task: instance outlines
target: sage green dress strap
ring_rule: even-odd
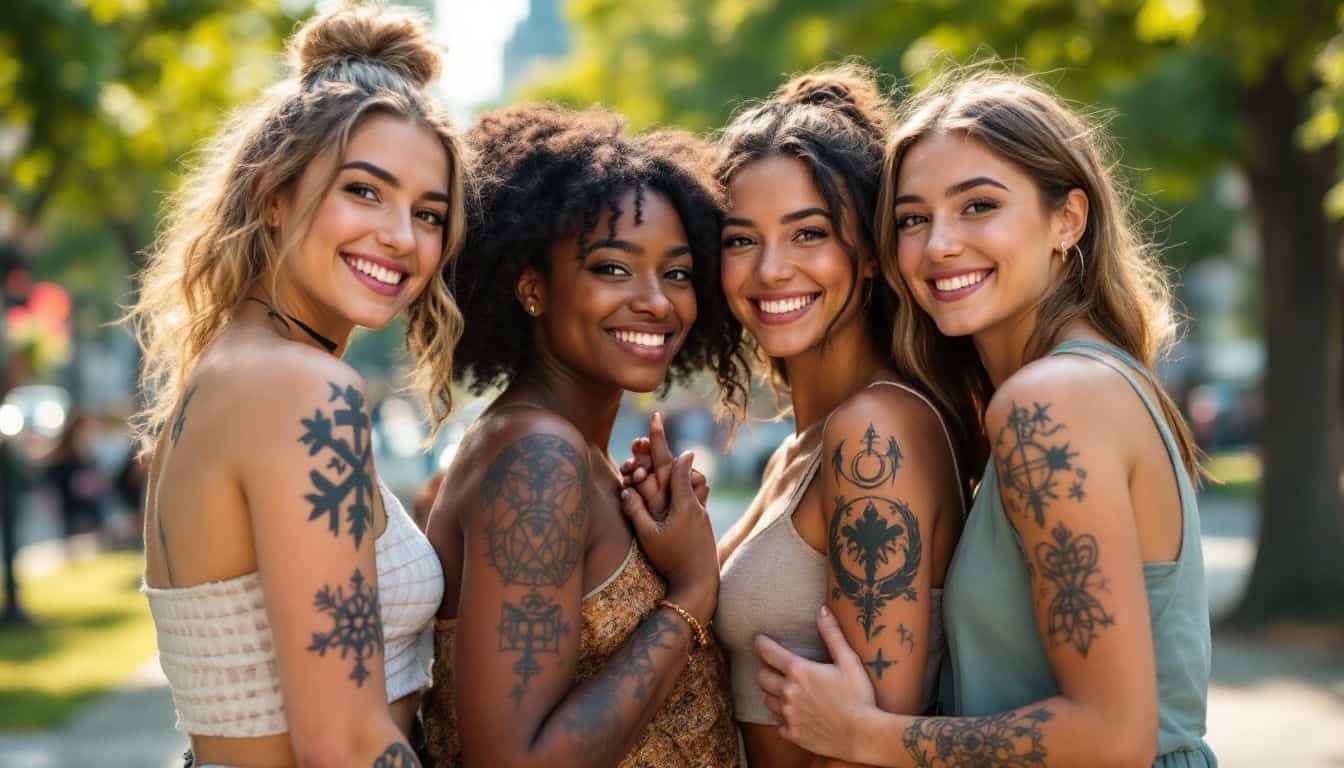
[[[1035,622],[1028,571],[1015,528],[1007,517],[999,493],[995,463],[991,456],[945,581],[943,608],[949,658],[942,683],[942,705],[947,715],[980,716],[1006,711],[1059,694]],[[1145,405],[1159,431],[1178,482],[1182,517],[1182,545],[1176,561],[1145,563],[1143,569],[1156,662],[1159,723],[1156,766],[1163,768],[1209,768],[1218,762],[1204,740],[1211,659],[1211,643],[1199,520],[1194,487],[1162,412],[1139,382],[1150,378],[1146,370],[1121,349],[1083,339],[1061,343],[1050,354],[1077,354],[1108,366],[1125,378]]]

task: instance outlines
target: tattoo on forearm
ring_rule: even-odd
[[[179,407],[178,412],[173,422],[170,432],[170,436],[171,444],[175,446],[180,438],[185,422],[185,414],[189,403],[196,391],[198,385],[194,385],[186,391],[186,392]]]
[[[1045,527],[1044,513],[1051,502],[1060,499],[1057,490],[1060,483],[1073,474],[1068,496],[1080,502],[1085,497],[1082,482],[1087,473],[1073,462],[1079,454],[1071,449],[1068,442],[1046,441],[1067,425],[1055,423],[1048,413],[1051,404],[1035,402],[1031,411],[1012,402],[1007,423],[1000,431],[994,444],[1001,485],[1010,492],[1003,500],[1007,509],[1015,515],[1030,511],[1036,524]]]
[[[373,584],[368,583],[357,568],[350,579],[350,591],[348,595],[343,587],[338,585],[333,592],[330,586],[324,586],[315,596],[313,605],[332,619],[332,630],[324,633],[315,632],[308,650],[324,657],[328,650],[339,650],[342,659],[353,654],[355,662],[350,677],[360,688],[370,673],[364,663],[383,648],[384,642],[378,596]]]
[[[1038,543],[1034,550],[1036,565],[1032,572],[1048,583],[1039,586],[1042,599],[1053,590],[1053,596],[1047,608],[1049,638],[1056,643],[1067,643],[1075,647],[1083,657],[1087,656],[1091,645],[1101,628],[1111,626],[1115,618],[1106,612],[1096,594],[1107,589],[1107,583],[1098,567],[1098,543],[1091,534],[1075,534],[1060,522],[1051,531],[1052,541]]]
[[[887,437],[884,444],[871,422],[862,438],[863,448],[855,452],[846,463],[843,453],[844,439],[838,444],[832,458],[833,471],[837,480],[844,480],[863,489],[874,489],[885,483],[894,483],[894,479],[903,457],[902,453],[894,437]]]
[[[680,621],[659,610],[646,618],[634,631],[624,646],[597,674],[590,687],[581,693],[561,722],[565,730],[572,735],[581,749],[586,752],[603,748],[620,741],[622,720],[621,693],[627,682],[633,683],[629,697],[641,701],[651,695],[656,676],[653,649],[670,650],[685,631]]]
[[[524,585],[531,589],[518,603],[504,602],[499,629],[499,650],[520,654],[513,668],[519,679],[510,694],[519,706],[532,676],[542,670],[537,655],[558,653],[560,638],[570,631],[559,605],[540,592],[540,588],[558,588],[567,582],[575,569],[582,551],[587,510],[587,460],[565,441],[551,435],[529,435],[503,449],[487,470],[481,491],[487,512],[488,558],[505,585]]]
[[[1046,753],[1042,725],[1052,719],[1052,714],[1045,706],[1029,711],[1016,711],[975,718],[917,718],[904,733],[904,746],[919,768],[979,768],[984,765],[999,768],[1044,768]]]
[[[372,521],[373,483],[370,462],[369,418],[364,409],[364,397],[354,386],[341,387],[330,382],[329,404],[340,400],[342,405],[334,407],[331,418],[316,408],[312,417],[300,419],[304,431],[298,441],[307,446],[309,457],[328,450],[332,456],[323,469],[333,471],[334,480],[316,469],[310,470],[309,477],[316,491],[304,496],[311,506],[308,521],[326,517],[331,535],[340,537],[340,519],[343,506],[349,531],[357,551]],[[348,429],[350,439],[333,435],[336,428]]]
[[[913,583],[921,561],[921,543],[918,520],[905,503],[879,496],[865,496],[850,501],[837,496],[829,534],[829,563],[836,582],[831,598],[845,597],[857,608],[866,639],[875,638],[886,626],[876,623],[883,608],[891,599],[901,597],[913,603],[917,598]]]
[[[409,747],[400,742],[395,742],[387,747],[374,761],[372,768],[421,768],[421,764]]]

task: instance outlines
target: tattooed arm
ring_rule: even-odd
[[[809,749],[855,761],[890,766],[1004,765],[1024,768],[1151,765],[1157,743],[1157,693],[1152,644],[1137,531],[1129,488],[1129,466],[1121,416],[1095,407],[1094,389],[1066,376],[1041,376],[1038,368],[1011,378],[996,394],[987,415],[999,488],[1031,574],[1035,622],[1058,688],[1057,696],[1006,712],[979,717],[913,718],[882,712],[855,694],[863,680],[861,659],[839,642],[833,619],[819,620],[836,664],[816,666],[765,641],[757,645],[771,668],[762,674],[762,685],[776,697],[769,703],[784,719],[783,735]]]
[[[582,684],[575,683],[582,628],[580,609],[585,551],[589,536],[590,475],[586,442],[573,426],[553,416],[532,412],[517,418],[518,423],[502,430],[482,452],[485,466],[477,507],[460,510],[465,540],[462,589],[455,634],[455,695],[465,766],[609,766],[619,762],[663,702],[685,664],[692,639],[686,623],[668,608],[659,608]],[[713,606],[695,608],[670,585],[670,598],[700,612],[696,617],[705,622]]]
[[[383,518],[371,457],[369,409],[358,375],[337,360],[303,358],[289,361],[248,386],[254,388],[252,450],[244,453],[240,470],[266,609],[273,635],[291,743],[298,765],[381,766],[416,766],[392,720],[386,700],[374,540]]]

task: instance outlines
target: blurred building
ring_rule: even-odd
[[[561,0],[531,0],[529,13],[515,28],[504,49],[502,94],[508,95],[516,85],[525,80],[534,67],[566,56],[570,50],[570,36],[568,26],[561,13]]]

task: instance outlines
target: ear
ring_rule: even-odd
[[[1055,233],[1054,242],[1065,245],[1070,248],[1081,240],[1086,230],[1090,205],[1087,195],[1082,189],[1075,187],[1069,191],[1064,201],[1056,210],[1054,215],[1055,225]]]
[[[274,193],[266,209],[264,221],[267,229],[277,231],[283,227],[285,214],[289,206],[289,195],[286,189],[281,188]]]
[[[544,278],[538,270],[528,267],[520,274],[515,285],[515,295],[519,303],[527,314],[534,317],[540,317],[546,311],[546,287]]]

